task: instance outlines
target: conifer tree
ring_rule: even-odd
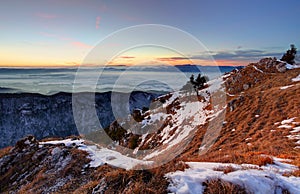
[[[290,47],[290,49],[286,51],[286,53],[282,56],[281,61],[284,61],[290,64],[295,64],[295,59],[297,51],[297,50],[294,44],[291,44]]]

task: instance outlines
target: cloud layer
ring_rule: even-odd
[[[221,61],[225,62],[225,61],[244,64],[245,65],[249,62],[254,62],[262,58],[269,57],[275,57],[279,58],[282,56],[283,52],[273,52],[265,50],[245,49],[237,49],[239,50],[223,51],[211,51],[203,52],[192,55],[190,55],[186,57],[174,56],[176,57],[165,57],[157,58],[157,60],[164,61],[170,61],[174,62],[176,61],[178,62],[186,60],[205,60],[212,59],[216,61]]]

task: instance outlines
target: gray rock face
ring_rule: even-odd
[[[243,84],[243,88],[244,90],[248,90],[250,88],[249,84]]]
[[[79,99],[86,99],[81,102],[72,102],[72,94],[68,93],[59,93],[54,95],[48,96],[37,94],[0,94],[0,148],[11,145],[14,145],[19,139],[28,135],[34,135],[38,140],[47,137],[64,137],[72,135],[78,135],[79,133],[76,126],[73,115],[72,103],[79,103],[76,105],[81,106],[80,118],[83,122],[88,123],[87,127],[98,127],[93,125],[93,123],[89,123],[89,118],[91,117],[88,113],[92,103],[102,127],[106,127],[117,118],[116,116],[124,115],[131,112],[137,108],[141,109],[144,107],[148,107],[151,101],[160,95],[143,92],[132,92],[131,94],[117,93],[106,92],[93,95],[93,99],[84,98],[85,95],[92,96],[87,93],[80,93],[75,95],[83,96]],[[112,103],[111,97],[118,99],[113,101],[114,105],[113,108],[118,107],[118,110],[112,111],[111,103]],[[127,106],[127,111],[123,108]]]
[[[286,72],[287,68],[286,67],[286,63],[282,62],[280,62],[276,65],[276,69],[280,72],[282,73]]]

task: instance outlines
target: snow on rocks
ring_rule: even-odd
[[[289,132],[291,133],[296,133],[300,132],[300,126],[292,128],[295,129]]]
[[[206,88],[199,91],[199,97],[204,98],[199,101],[197,96],[190,96],[185,92],[174,92],[170,98],[165,102],[164,108],[172,104],[177,104],[179,108],[175,108],[173,112],[165,115],[166,116],[161,115],[161,110],[156,113],[150,114],[151,120],[157,120],[158,117],[162,119],[167,117],[172,122],[167,125],[163,128],[159,134],[159,143],[166,146],[161,149],[156,150],[144,157],[144,160],[150,159],[164,153],[171,148],[176,145],[184,141],[196,130],[198,126],[206,123],[210,119],[217,117],[220,113],[222,111],[226,108],[219,104],[213,107],[213,110],[208,110],[207,108],[210,104],[210,94],[219,91],[224,92],[225,97],[225,92],[222,86],[224,82],[222,77],[218,78],[219,79],[212,80],[207,83],[210,86]],[[146,143],[151,141],[151,139],[144,139]],[[151,121],[143,122],[142,123],[147,125]],[[143,144],[144,142],[140,143]]]
[[[289,124],[292,124],[294,120],[296,117],[288,119],[287,119],[280,122],[273,123],[276,125],[281,124],[281,125],[277,127],[279,128],[285,128],[289,129],[293,127]]]
[[[68,147],[73,147],[75,144],[78,149],[83,150],[89,153],[89,158],[91,159],[90,164],[89,162],[90,167],[98,167],[105,164],[105,163],[109,163],[111,165],[119,167],[126,169],[131,169],[140,164],[143,165],[148,165],[152,164],[152,161],[143,161],[136,159],[131,158],[124,155],[116,151],[105,148],[98,147],[95,145],[86,145],[84,141],[85,140],[80,139],[76,140],[77,139],[66,139],[64,140],[49,141],[43,142],[39,142],[40,145],[56,145],[63,144]],[[61,152],[61,148],[57,147],[52,150],[51,155],[55,155]]]
[[[280,87],[281,90],[284,90],[294,86],[295,85],[290,85],[286,86]]]
[[[78,148],[80,149],[88,152],[90,155],[91,162],[90,163],[90,167],[97,167],[102,165],[106,163],[108,163],[111,165],[115,166],[129,170],[140,164],[143,165],[148,165],[152,164],[152,161],[144,161],[125,156],[120,153],[116,151],[105,148],[99,148],[95,145],[88,146],[86,145],[82,145]]]
[[[63,144],[68,147],[78,146],[82,144],[85,141],[81,139],[72,139],[68,138],[70,139],[58,140],[50,141],[40,142],[38,143],[41,145],[48,145],[48,144],[52,145]]]
[[[286,68],[290,70],[293,69],[300,68],[300,64],[295,64],[293,65],[286,63]]]
[[[300,73],[297,77],[293,78],[292,79],[293,82],[297,82],[300,81]]]
[[[292,130],[290,132],[291,135],[285,136],[288,138],[292,140],[295,140],[295,144],[299,145],[300,143],[300,123],[293,121],[298,117],[292,117],[294,118],[287,119],[280,122],[274,123],[278,125],[280,123],[281,125],[277,127],[280,128],[284,128]],[[295,149],[299,149],[300,147],[300,146],[296,146]]]
[[[284,124],[285,125],[281,125],[277,128],[284,128],[288,129],[292,128],[292,126]]]
[[[151,114],[149,118],[151,119],[145,119],[142,121],[142,125],[141,128],[145,128],[147,126],[155,123],[161,120],[163,120],[167,118],[167,115],[163,113],[159,112],[157,113]]]
[[[157,150],[146,156],[144,159],[149,159],[158,155],[164,152],[172,147],[177,144],[183,141],[197,126],[205,123],[208,116],[211,112],[204,108],[208,106],[208,102],[201,102],[197,101],[193,102],[186,102],[184,101],[179,104],[181,108],[172,114],[169,114],[165,116],[162,116],[162,118],[170,117],[173,123],[164,127],[160,134],[161,138],[159,141],[163,144],[167,145],[167,147],[161,150]],[[158,114],[149,116],[156,118]],[[186,122],[188,119],[189,123],[187,125]],[[150,142],[150,139],[146,140]],[[173,134],[170,132],[173,131]]]
[[[265,73],[263,71],[259,69],[254,65],[253,64],[253,68],[261,73]]]
[[[283,176],[281,173],[290,172],[298,168],[294,166],[289,164],[282,163],[282,159],[274,158],[275,163],[271,166],[266,166],[260,167],[255,165],[245,164],[240,165],[234,164],[213,163],[203,162],[186,162],[191,167],[182,171],[178,171],[169,173],[164,176],[170,179],[170,184],[168,188],[170,192],[175,193],[203,193],[205,188],[203,184],[205,181],[213,179],[220,179],[224,181],[227,181],[245,188],[247,192],[252,193],[276,193],[281,190],[287,189],[291,193],[300,193],[300,177],[296,177],[292,176],[288,177]],[[217,169],[228,167],[229,166],[233,167],[234,171],[226,174],[222,171],[217,171]]]

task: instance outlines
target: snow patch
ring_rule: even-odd
[[[164,105],[163,107],[167,107],[167,105],[174,103],[178,103],[179,110],[175,108],[172,114],[159,115],[160,118],[170,118],[171,124],[169,124],[163,128],[159,135],[161,137],[159,141],[164,145],[162,149],[158,149],[144,157],[144,160],[150,159],[159,155],[165,152],[174,146],[184,141],[193,131],[197,129],[197,126],[205,124],[207,119],[211,119],[218,116],[224,109],[224,107],[218,106],[214,106],[214,110],[206,110],[206,107],[209,105],[210,95],[208,95],[218,91],[222,91],[225,93],[223,85],[224,81],[222,77],[212,80],[207,83],[208,87],[199,91],[199,95],[205,99],[200,101],[196,100],[196,101],[191,100],[189,101],[185,100],[181,101],[181,99],[187,98],[186,93],[174,92],[170,98]],[[154,114],[150,115],[151,119],[155,119],[159,116]],[[148,125],[146,121],[141,123]],[[151,138],[146,141],[148,142],[151,141]]]
[[[66,146],[70,146],[77,145],[78,149],[83,150],[89,153],[89,157],[91,160],[90,164],[89,162],[90,167],[97,167],[103,165],[103,164],[108,163],[111,165],[126,169],[131,169],[135,167],[135,166],[139,164],[144,165],[149,165],[153,163],[152,161],[144,161],[125,156],[120,153],[116,151],[105,148],[100,148],[95,145],[88,145],[84,144],[84,140],[81,139],[79,140],[66,139],[64,140],[41,142],[39,143],[42,145],[53,144],[51,145],[63,144]],[[62,150],[58,147],[57,147],[52,150],[51,154],[54,155],[60,152]]]
[[[253,64],[253,68],[261,73],[265,73],[263,71],[259,69],[254,65]]]
[[[185,171],[178,171],[169,173],[165,175],[168,178],[170,178],[171,182],[168,188],[170,192],[175,193],[181,194],[186,193],[203,193],[205,188],[202,184],[208,180],[215,179],[220,179],[224,181],[227,181],[245,188],[247,192],[252,193],[274,193],[278,192],[278,189],[287,189],[291,193],[300,193],[300,177],[296,177],[292,176],[288,177],[282,176],[282,172],[288,172],[292,171],[296,169],[296,167],[289,164],[283,164],[280,160],[275,158],[275,164],[271,166],[264,166],[263,168],[259,168],[259,166],[246,164],[239,165],[235,164],[212,163],[202,162],[186,162],[190,167],[189,169],[185,169]],[[215,171],[214,169],[228,166],[232,166],[235,170],[235,171],[225,174],[221,171]]]
[[[284,128],[288,129],[292,128],[292,126],[284,124],[285,125],[281,125],[277,127],[279,128]]]
[[[293,124],[294,119],[296,119],[296,117],[292,117],[294,118],[287,119],[280,122],[281,125],[277,127],[279,128],[283,128],[290,129],[292,128],[292,126],[288,124]],[[276,123],[274,124],[277,125],[280,123],[278,122]]]
[[[150,115],[150,119],[147,119],[147,118],[142,121],[142,127],[140,128],[144,128],[148,125],[154,124],[156,122],[161,120],[165,120],[167,117],[167,115],[163,113],[159,112],[158,113],[152,114]]]
[[[81,139],[79,140],[66,139],[64,140],[57,140],[53,141],[39,142],[40,145],[44,145],[53,144],[51,145],[63,144],[68,147],[70,147],[76,145],[76,146],[80,145],[85,141]]]
[[[293,65],[286,63],[286,68],[290,70],[293,69],[300,68],[300,65],[298,64]]]
[[[291,133],[296,133],[300,132],[300,126],[292,128],[295,129],[289,132]]]
[[[89,156],[91,160],[90,165],[92,167],[97,167],[102,165],[106,163],[108,163],[111,165],[126,169],[128,170],[133,168],[137,165],[141,164],[142,165],[149,165],[153,163],[152,161],[143,161],[122,155],[122,154],[116,151],[105,148],[99,148],[95,145],[90,145],[88,146],[83,144],[78,148],[85,151],[86,151],[90,154]]]
[[[284,124],[288,124],[293,122],[296,117],[288,119],[281,121],[282,126]]]
[[[297,82],[300,81],[300,73],[297,77],[293,78],[292,79],[293,82]]]
[[[295,85],[290,85],[286,86],[280,87],[281,90],[284,90],[294,86]]]
[[[180,97],[179,94],[179,92],[173,92],[171,97],[166,101],[167,102],[163,104],[163,106],[164,108],[171,104],[175,99]]]

